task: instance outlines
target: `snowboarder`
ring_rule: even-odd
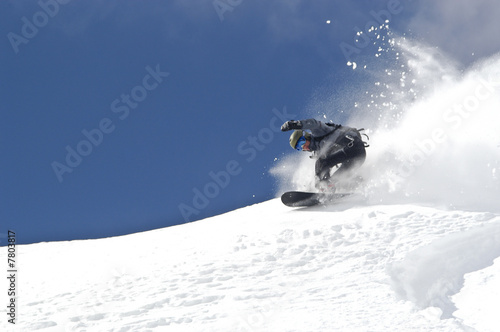
[[[315,184],[316,188],[322,191],[335,191],[335,187],[340,183],[352,183],[354,177],[351,171],[356,169],[364,163],[366,157],[366,153],[365,149],[368,145],[363,141],[359,130],[351,127],[330,123],[326,123],[313,119],[308,119],[297,121],[293,120],[285,122],[281,127],[281,131],[286,131],[295,130],[290,137],[290,145],[294,150],[312,152],[313,154],[312,158],[317,159],[315,165]],[[331,169],[340,164],[342,165],[331,176]]]

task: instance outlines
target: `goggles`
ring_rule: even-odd
[[[306,139],[303,135],[297,142],[297,143],[295,147],[296,150],[301,151],[302,151],[302,149],[306,142]]]

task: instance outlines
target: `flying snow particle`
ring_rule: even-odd
[[[357,67],[357,64],[354,62],[348,61],[347,64],[347,66],[352,66],[352,67],[354,71]]]

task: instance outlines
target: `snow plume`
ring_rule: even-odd
[[[500,189],[500,55],[496,55],[462,71],[459,65],[435,48],[428,47],[402,37],[392,38],[384,42],[384,47],[379,47],[375,58],[362,63],[358,61],[355,73],[363,78],[365,85],[352,85],[350,94],[346,94],[347,101],[337,94],[326,101],[315,100],[313,108],[329,106],[314,117],[335,120],[339,118],[338,105],[351,104],[349,119],[345,123],[350,126],[369,128],[370,144],[367,160],[360,171],[366,181],[363,189],[369,198],[379,203],[398,201],[432,203],[450,207],[498,209]],[[309,162],[286,157],[273,171],[282,178],[282,183],[297,185],[297,179],[302,179],[299,187],[307,187],[313,170],[304,172]]]
[[[482,208],[497,209],[500,190],[499,172],[500,168],[500,55],[483,62],[461,73],[453,62],[435,51],[409,44],[405,39],[396,41],[405,63],[398,70],[385,72],[397,76],[400,86],[394,86],[394,78],[387,83],[381,80],[385,87],[386,101],[367,114],[358,113],[352,121],[363,121],[364,116],[372,117],[373,125],[372,146],[369,151],[370,155],[365,168],[369,175],[368,189],[378,194],[387,192],[396,197],[407,197],[412,201],[431,202],[464,208]],[[373,114],[379,117],[373,122]]]
[[[278,193],[291,190],[298,190],[309,191],[314,190],[314,160],[308,157],[309,154],[303,153],[299,154],[295,153],[286,156],[279,161],[277,165],[270,170],[270,173],[276,177],[279,181],[278,188]]]

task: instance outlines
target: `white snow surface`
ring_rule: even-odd
[[[17,320],[15,326],[7,322],[7,278],[0,278],[1,308],[0,331],[315,331],[464,331],[495,332],[500,330],[500,210],[500,54],[482,60],[470,68],[463,69],[437,50],[389,34],[376,38],[377,63],[357,59],[355,74],[363,70],[367,84],[350,88],[353,99],[339,100],[337,95],[313,98],[310,108],[333,120],[340,105],[353,104],[352,126],[370,128],[371,143],[366,163],[360,171],[366,183],[359,189],[364,199],[323,207],[304,209],[288,209],[277,199],[188,224],[147,232],[106,239],[33,244],[17,246]],[[295,155],[278,159],[271,172],[280,178],[280,191],[311,188],[315,161]],[[376,68],[382,57],[386,53],[389,59],[387,68]],[[0,262],[7,262],[7,249],[0,249]]]
[[[500,215],[488,212],[451,211],[416,205],[370,205],[365,202],[347,202],[333,206],[291,210],[275,199],[218,216],[184,225],[108,239],[45,243],[18,246],[19,266],[19,304],[17,325],[7,324],[4,305],[1,331],[345,331],[498,331],[500,317],[497,313],[500,303]],[[0,260],[6,261],[6,250],[2,250]],[[3,289],[7,289],[6,279],[2,277]]]

